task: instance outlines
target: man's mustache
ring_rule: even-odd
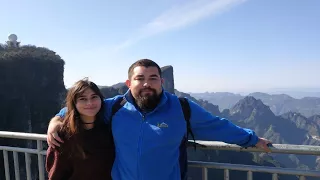
[[[141,89],[140,92],[140,93],[144,91],[149,91],[156,92],[156,90],[151,88],[143,88],[145,89]]]
[[[148,95],[145,96],[152,96],[156,95],[156,90],[151,88],[143,88],[145,89],[141,89],[139,92],[139,95],[142,97],[146,95],[142,95],[142,92],[145,91],[149,91],[154,92],[152,94]]]

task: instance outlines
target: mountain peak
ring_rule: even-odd
[[[161,69],[162,71],[171,70],[173,71],[173,66],[169,65],[161,67]]]
[[[252,96],[246,96],[246,97],[242,99],[237,103],[230,109],[230,115],[236,115],[236,114],[242,117],[250,117],[250,116],[253,112],[256,114],[270,114],[274,115],[268,106],[266,106],[259,98],[258,100]]]
[[[162,74],[163,79],[164,77],[164,82],[163,86],[165,90],[166,89],[169,92],[173,94],[174,94],[174,84],[173,67],[170,65],[166,66],[165,66],[161,68]]]
[[[235,106],[251,106],[258,107],[269,108],[259,99],[254,98],[256,97],[251,96],[247,96],[245,97],[238,102]]]

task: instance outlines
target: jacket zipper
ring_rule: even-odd
[[[143,134],[143,125],[145,121],[145,114],[142,114],[142,121],[140,127],[140,134],[139,138],[138,153],[138,160],[137,158],[138,166],[138,179],[142,180],[144,178],[140,177],[143,175],[140,173],[140,168],[139,164],[140,166],[139,160],[141,156],[141,149]]]

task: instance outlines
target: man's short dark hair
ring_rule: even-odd
[[[162,77],[161,73],[161,69],[158,64],[153,61],[149,59],[141,59],[137,61],[130,66],[128,70],[128,77],[130,80],[133,74],[133,70],[135,67],[142,66],[147,68],[150,67],[156,67],[158,70],[160,77]]]

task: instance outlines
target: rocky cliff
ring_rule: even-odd
[[[174,82],[173,67],[171,66],[165,66],[161,68],[162,72],[162,76],[164,80],[164,84],[163,85],[164,89],[165,89],[169,92],[173,94],[174,94]]]
[[[1,79],[0,84],[0,130],[5,131],[27,132],[38,133],[46,133],[46,131],[49,119],[61,108],[63,98],[65,94],[65,88],[63,80],[64,62],[56,53],[48,49],[31,46],[24,46],[19,48],[11,48],[3,49],[0,53],[0,75]],[[34,147],[36,146],[28,141],[9,140],[11,142],[0,140],[0,145],[5,145],[9,144],[14,146],[27,147]],[[37,177],[36,168],[35,164],[32,169],[32,170]],[[0,169],[3,169],[3,161],[0,161]],[[24,169],[23,163],[20,163],[22,172]],[[19,159],[25,159],[22,155]],[[0,175],[0,179],[5,179],[1,176],[2,172]],[[13,163],[9,165],[13,168]],[[33,162],[36,162],[35,158]]]

